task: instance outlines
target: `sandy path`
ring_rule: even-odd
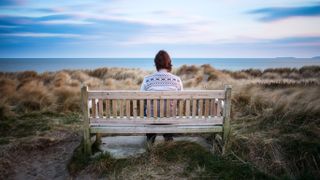
[[[69,179],[69,174],[67,168],[68,162],[72,156],[74,150],[80,143],[80,136],[76,133],[71,133],[67,131],[54,131],[43,137],[33,139],[29,142],[25,142],[11,150],[13,152],[7,154],[6,158],[10,164],[10,175],[5,179],[16,179],[20,180],[31,179]]]

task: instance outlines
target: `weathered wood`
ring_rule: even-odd
[[[106,118],[109,118],[111,115],[110,104],[110,100],[105,100],[106,105],[105,114]]]
[[[87,86],[83,86],[81,89],[81,97],[82,107],[83,117],[84,125],[83,129],[84,135],[84,152],[87,154],[91,154],[92,152],[91,148],[90,133],[89,119],[88,96],[88,88]]]
[[[163,126],[161,125],[168,126],[166,125],[184,126],[200,126],[198,127],[205,126],[222,126],[222,124],[210,123],[202,123],[196,122],[180,123],[158,123],[160,122],[150,123],[143,122],[139,123],[129,123],[131,122],[125,123],[121,123],[117,122],[115,123],[103,122],[101,123],[95,123],[90,125],[90,127],[141,127],[159,125]],[[223,132],[222,129],[221,132]]]
[[[162,98],[160,101],[160,118],[164,117],[164,107],[165,109],[164,105],[164,101]]]
[[[179,100],[179,117],[182,117],[184,114],[184,100]]]
[[[205,106],[204,110],[205,108],[204,116],[207,117],[209,116],[210,102],[209,103],[210,100],[209,99],[205,99]]]
[[[112,100],[112,113],[113,117],[117,117],[117,101],[119,100]]]
[[[122,118],[124,115],[125,104],[125,100],[120,100],[118,101],[119,103],[119,109],[120,113],[119,117]]]
[[[203,116],[203,101],[201,98],[199,101],[198,107],[199,105],[199,109],[198,116],[201,117]]]
[[[92,112],[92,117],[96,117],[96,104],[95,99],[91,99],[91,106],[92,104],[91,108]]]
[[[103,117],[103,101],[104,100],[100,99],[98,101],[98,115],[99,117]]]
[[[131,101],[130,103],[131,100],[130,99],[126,99],[126,117],[129,118],[131,117]]]
[[[147,117],[150,118],[151,116],[151,101],[149,98],[147,101]]]
[[[221,132],[222,130],[222,126],[190,126],[170,125],[145,125],[147,126],[143,126],[139,127],[140,126],[132,127],[125,127],[121,126],[117,127],[113,126],[114,127],[91,127],[91,132],[94,133],[105,133],[120,134],[124,134],[133,133],[137,134],[142,133],[140,134],[151,133],[210,133]]]
[[[220,117],[221,115],[221,102],[220,98],[217,102],[217,116]]]
[[[190,101],[188,98],[186,101],[185,114],[185,116],[188,117],[190,116]]]
[[[132,99],[130,100],[137,99],[206,99],[219,98],[223,99],[224,97],[224,91],[222,90],[214,90],[198,91],[200,90],[194,91],[190,90],[180,91],[100,91],[90,90],[88,95],[90,99],[96,98],[105,99]]]
[[[158,101],[154,99],[153,102],[153,111],[154,113],[153,112],[153,117],[157,117],[158,115]]]
[[[140,118],[144,118],[144,100],[140,100],[140,105],[139,103],[140,107]]]
[[[227,146],[228,140],[230,133],[230,129],[231,129],[230,125],[231,107],[231,92],[232,86],[230,85],[226,85],[225,88],[225,98],[223,114],[224,118],[223,131],[223,138],[224,144],[222,153],[225,154],[227,150]]]
[[[133,100],[132,102],[133,108],[133,117],[136,118],[137,116],[137,100]]]
[[[192,118],[195,118],[197,110],[197,101],[198,100],[194,99],[192,101]]]
[[[177,100],[172,100],[172,117],[175,117],[177,114]]]
[[[217,104],[216,99],[212,99],[212,108],[211,106],[212,111],[212,115],[210,116],[217,116]]]
[[[210,105],[209,110],[209,116],[213,117],[211,116],[213,116],[213,112],[214,102],[213,103],[214,99],[210,99],[209,102],[209,107]]]
[[[170,113],[171,115],[171,100],[169,99],[166,100],[166,106],[165,104],[166,109],[165,107],[166,111],[166,116],[167,118],[171,116]]]
[[[223,123],[223,117],[216,117],[212,118],[199,118],[195,119],[187,118],[189,119],[183,118],[160,118],[138,119],[129,120],[125,118],[110,119],[98,118],[90,118],[90,124],[93,125],[95,124],[96,125],[107,123],[122,124],[136,124],[134,123],[141,124],[173,124],[180,123],[185,124],[210,123],[218,125],[222,125]]]

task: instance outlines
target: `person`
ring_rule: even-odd
[[[169,55],[166,51],[162,50],[160,50],[156,55],[154,59],[154,61],[156,68],[157,72],[151,75],[144,77],[144,79],[141,86],[141,91],[182,91],[183,89],[183,85],[181,79],[177,76],[174,75],[170,73],[172,69],[172,63],[171,59]],[[155,133],[148,133],[147,136],[147,142],[151,142],[152,143],[155,141],[156,135]],[[172,134],[163,134],[165,141],[171,141],[174,139],[173,138]]]

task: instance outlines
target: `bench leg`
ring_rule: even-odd
[[[212,136],[213,138],[211,142],[212,147],[211,147],[210,151],[213,153],[215,153],[215,149],[216,151],[215,146],[215,141],[216,133],[213,133]]]
[[[228,145],[229,137],[228,136],[223,138],[222,154],[223,155],[225,155],[227,153],[228,149]]]
[[[91,140],[90,133],[89,129],[85,128],[84,131],[84,142],[83,140],[84,146],[84,153],[90,155],[92,154]]]

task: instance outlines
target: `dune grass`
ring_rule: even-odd
[[[68,128],[68,125],[75,125],[80,123],[81,119],[79,113],[65,113],[47,112],[49,111],[42,112],[38,112],[37,111],[33,112],[25,113],[13,116],[7,116],[1,119],[0,124],[0,144],[7,144],[14,140],[18,138],[22,138],[36,136],[40,136],[44,134],[49,131],[53,131],[61,126]]]
[[[233,130],[232,145],[231,149],[243,158],[253,163],[265,172],[279,176],[292,178],[319,177],[320,149],[320,91],[320,87],[310,87],[306,88],[298,87],[280,88],[276,89],[274,88],[268,89],[256,86],[247,87],[235,94],[233,99],[235,116],[232,123]]]
[[[218,155],[213,155],[213,154],[196,143],[179,141],[181,142],[163,143],[159,144],[153,147],[146,153],[139,157],[124,159],[114,159],[108,154],[101,154],[91,159],[81,153],[81,149],[77,149],[68,167],[70,172],[74,175],[78,173],[93,175],[93,178],[106,177],[113,179],[136,179],[171,178],[177,179],[185,178],[208,179],[232,179],[236,177],[239,179],[275,179],[272,176],[265,174],[247,163],[243,163],[232,156],[223,157]]]

